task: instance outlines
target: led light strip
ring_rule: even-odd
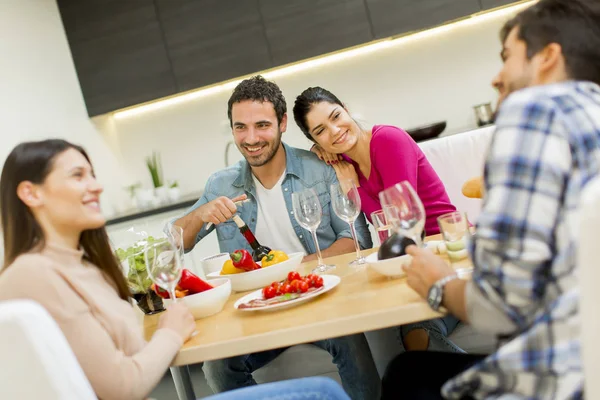
[[[487,12],[481,12],[449,24],[402,36],[385,39],[327,55],[289,65],[255,73],[219,84],[156,100],[127,108],[113,113],[115,119],[122,119],[155,110],[171,106],[225,91],[230,91],[245,78],[258,74],[262,75],[267,79],[273,79],[325,65],[378,51],[384,49],[443,34],[460,27],[484,23],[492,19],[512,14],[533,4],[538,0],[532,0]]]

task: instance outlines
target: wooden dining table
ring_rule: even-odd
[[[174,360],[171,370],[179,399],[188,400],[195,398],[187,365],[294,345],[432,319],[444,315],[433,311],[423,299],[407,285],[405,277],[391,278],[380,274],[368,266],[356,269],[347,264],[356,258],[356,253],[349,253],[325,259],[326,263],[337,267],[325,273],[339,276],[342,280],[337,287],[300,305],[275,311],[242,311],[234,309],[234,303],[249,292],[233,293],[220,313],[196,321],[197,334],[186,342]],[[157,326],[159,315],[144,316],[144,333],[147,340],[151,338]],[[298,270],[302,274],[310,273],[317,263],[313,261],[302,264]],[[470,259],[452,264],[456,268],[471,267]],[[426,241],[441,240],[439,235],[427,237]],[[370,249],[361,252],[365,256],[378,250]],[[448,260],[444,254],[439,256]]]

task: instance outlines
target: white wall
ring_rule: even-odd
[[[448,121],[447,133],[476,128],[472,106],[486,102],[495,103],[496,94],[489,84],[501,66],[499,57],[500,45],[498,33],[507,16],[487,20],[482,23],[459,27],[441,35],[421,39],[354,58],[276,79],[287,99],[290,116],[295,96],[309,86],[320,85],[332,91],[347,104],[352,112],[368,123],[395,124],[406,129],[442,120]],[[226,107],[230,92],[210,95],[184,103],[121,119],[99,118],[101,122],[110,126],[116,144],[127,155],[119,161],[141,181],[149,186],[149,177],[143,166],[143,157],[154,149],[161,150],[166,179],[177,178],[185,191],[200,190],[210,174],[224,166],[223,155],[225,144],[232,137],[227,124]],[[308,147],[308,143],[291,119],[284,137],[285,142],[302,147]],[[232,153],[240,157],[235,148]]]
[[[44,139],[50,137],[59,137],[81,145],[89,152],[100,180],[105,184],[106,192],[103,198],[103,206],[108,213],[112,212],[111,204],[121,195],[123,185],[130,180],[117,164],[106,138],[106,134],[100,133],[88,118],[63,27],[55,0],[0,0],[0,138],[0,159],[2,163],[15,145],[23,141]]]

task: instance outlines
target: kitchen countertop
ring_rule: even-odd
[[[198,199],[202,196],[203,192],[195,192],[182,196],[181,199],[174,203],[166,204],[153,208],[141,210],[137,209],[132,209],[112,216],[106,221],[106,226],[114,225],[119,223],[151,216],[155,215],[180,209],[187,209],[197,202]]]

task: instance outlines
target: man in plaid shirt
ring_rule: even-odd
[[[495,333],[503,341],[497,351],[490,356],[414,352],[401,355],[390,364],[383,383],[383,398],[424,399],[567,399],[583,397],[583,376],[580,349],[579,293],[575,252],[579,228],[578,202],[584,185],[600,171],[600,0],[542,0],[506,24],[502,31],[504,67],[494,82],[504,100],[496,122],[497,127],[486,161],[484,175],[486,193],[475,237],[470,246],[474,269],[472,281],[459,280],[447,264],[427,250],[410,247],[407,251],[413,255],[413,263],[406,269],[409,285],[436,309],[442,304],[453,314],[480,330]],[[441,366],[439,370],[431,371],[434,365]]]

